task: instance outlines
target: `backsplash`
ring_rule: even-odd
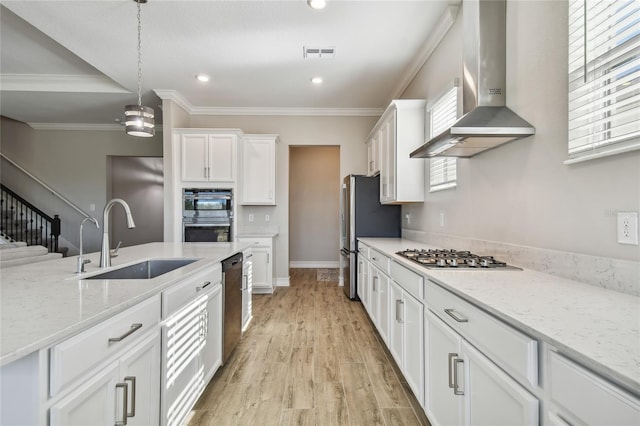
[[[440,248],[448,248],[460,250],[468,250],[479,254],[492,255],[498,259],[514,265],[613,290],[633,295],[640,296],[640,262],[593,256],[496,242],[471,239],[442,234],[403,229],[402,234],[403,238],[425,243]]]

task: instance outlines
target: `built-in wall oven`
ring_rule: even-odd
[[[183,191],[183,242],[225,242],[232,241],[233,205],[232,189],[208,189],[186,188]]]

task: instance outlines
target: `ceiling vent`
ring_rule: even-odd
[[[303,57],[306,59],[331,59],[335,57],[335,47],[317,47],[303,46]]]

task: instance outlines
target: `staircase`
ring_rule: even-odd
[[[0,266],[7,266],[28,263],[32,261],[40,261],[60,257],[66,254],[66,250],[59,250],[58,239],[60,235],[60,220],[58,216],[51,217],[2,184],[0,185]]]

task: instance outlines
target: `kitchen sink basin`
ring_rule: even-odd
[[[200,259],[151,259],[145,261],[130,265],[92,276],[83,278],[87,280],[124,279],[151,279],[198,261]]]

